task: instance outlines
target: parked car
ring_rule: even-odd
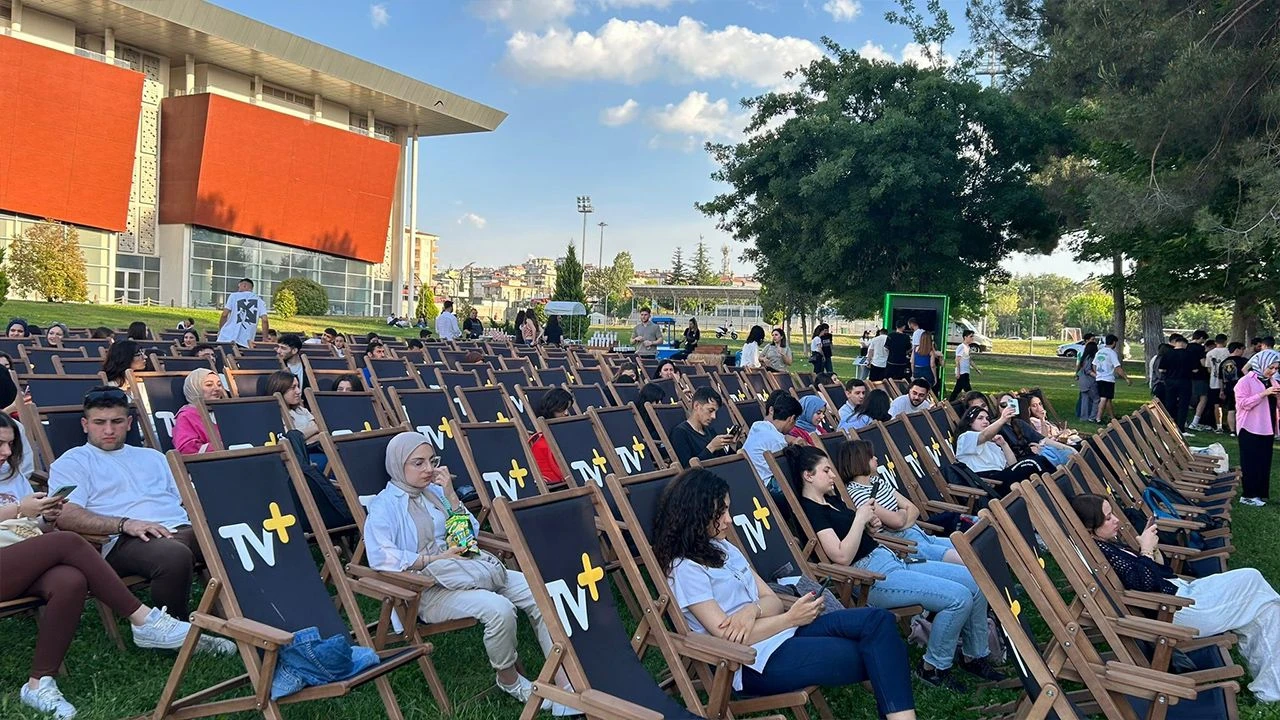
[[[959,318],[952,321],[949,331],[947,341],[948,345],[954,347],[960,343],[964,331],[973,331],[974,335],[971,342],[971,350],[978,352],[988,352],[992,350],[991,340],[986,336],[978,332],[971,322],[963,318]]]
[[[1073,358],[1077,357],[1084,352],[1084,342],[1074,342],[1059,345],[1056,350],[1057,356]],[[1126,358],[1131,357],[1130,349],[1128,341],[1121,344],[1121,357]]]

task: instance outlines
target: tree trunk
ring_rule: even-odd
[[[1123,254],[1118,252],[1112,257],[1113,267],[1113,285],[1112,289],[1113,301],[1113,332],[1123,342],[1126,338],[1127,322],[1125,292],[1125,284],[1123,274]]]
[[[1143,330],[1142,334],[1144,355],[1148,360],[1155,356],[1159,344],[1164,341],[1163,329],[1164,321],[1164,307],[1153,303],[1144,303],[1142,308]],[[1146,375],[1145,371],[1141,374]]]
[[[1231,340],[1248,343],[1250,339],[1258,335],[1260,326],[1260,320],[1258,314],[1259,303],[1256,295],[1240,295],[1234,301],[1231,329]]]

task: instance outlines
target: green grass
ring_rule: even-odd
[[[108,642],[95,612],[87,609],[66,660],[68,674],[58,682],[85,720],[106,720],[150,713],[166,680],[174,655],[128,648],[120,653]],[[434,662],[454,703],[463,703],[456,713],[458,720],[484,720],[518,715],[517,703],[503,695],[492,694],[472,702],[464,702],[492,685],[493,676],[485,657],[478,627],[434,638]],[[1072,417],[1076,393],[1069,366],[1049,361],[1016,360],[987,356],[976,361],[983,373],[973,377],[975,388],[990,392],[1026,386],[1040,386],[1061,416]],[[4,310],[42,324],[57,319],[73,325],[104,324],[119,327],[138,317],[156,325],[171,326],[186,315],[194,315],[202,328],[217,320],[213,312],[9,302]],[[0,718],[34,720],[45,717],[22,708],[17,701],[17,687],[25,680],[33,650],[36,627],[32,616],[0,619]],[[1280,509],[1237,506],[1233,511],[1234,567],[1257,566],[1273,584],[1280,583],[1280,561],[1267,538],[1280,534]],[[966,720],[981,717],[967,708],[1014,697],[1010,693],[954,694],[916,684],[917,705],[920,718]],[[285,717],[296,719],[371,718],[383,716],[377,692],[368,687],[347,698],[284,708]],[[419,673],[413,667],[394,672],[392,682],[407,718],[441,718]],[[875,717],[874,702],[862,688],[835,688],[826,692],[837,718],[844,720],[871,720]],[[182,689],[189,692],[223,681],[239,671],[239,660],[198,657]],[[301,318],[284,324],[283,329],[302,330],[332,325],[355,332],[381,328],[378,319]],[[1118,386],[1117,410],[1122,413],[1133,410],[1148,397],[1144,385],[1136,380],[1134,387]],[[540,654],[527,623],[521,622],[521,656],[532,674],[541,666]],[[1241,699],[1243,719],[1280,718],[1280,710],[1257,706],[1245,690]],[[847,375],[854,350],[850,345],[837,345],[837,370]],[[1230,438],[1201,436],[1191,443],[1222,442],[1234,456],[1237,447]],[[659,670],[661,664],[650,656],[650,669]],[[367,617],[374,617],[375,608],[366,605]]]

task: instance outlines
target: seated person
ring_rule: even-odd
[[[645,383],[641,388],[635,405],[651,438],[659,443],[661,437],[657,432],[650,415],[647,411],[647,407],[652,404],[670,404],[673,400],[662,387],[654,383]]]
[[[959,411],[959,414],[963,414],[964,409],[979,406],[986,408],[989,411],[996,406],[986,394],[979,391],[969,391],[962,397],[961,402],[962,406]]]
[[[787,449],[793,483],[802,507],[827,557],[834,563],[852,566],[885,576],[873,584],[866,598],[869,605],[886,609],[918,604],[935,614],[927,648],[916,675],[929,684],[958,691],[965,688],[951,673],[957,645],[963,641],[961,669],[985,680],[1000,680],[1005,677],[989,661],[986,601],[970,572],[963,565],[927,560],[907,564],[894,553],[876,543],[869,533],[882,530],[875,502],[870,500],[854,511],[838,498],[845,484],[826,454],[817,448],[795,447]],[[838,465],[852,466],[855,449],[848,444],[840,448]]]
[[[781,601],[751,567],[746,557],[727,538],[733,527],[728,508],[729,494],[726,482],[710,471],[692,468],[670,483],[660,498],[654,525],[653,551],[664,570],[674,598],[692,631],[751,646],[756,652],[756,661],[733,674],[733,689],[750,697],[797,691],[811,685],[840,686],[870,681],[880,715],[892,720],[916,719],[905,643],[898,634],[892,613],[876,608],[847,609],[822,614],[822,598],[807,593],[785,610]]]
[[[845,383],[846,402],[838,410],[838,425],[842,427],[855,413],[864,400],[868,389],[866,384],[862,379],[852,378]]]
[[[872,443],[864,440],[853,440],[842,446],[837,458],[837,473],[846,480],[846,489],[856,508],[874,500],[875,514],[881,525],[881,532],[916,542],[915,558],[964,564],[948,538],[933,536],[923,531],[916,523],[921,513],[911,500],[902,494],[889,481],[873,482],[880,479],[878,472],[878,461],[874,454]]]
[[[296,377],[290,371],[276,371],[266,378],[265,392],[267,396],[278,394],[282,397],[286,406],[293,428],[302,433],[304,440],[309,443],[316,439],[320,431],[313,414],[303,405],[303,399],[301,389]]]
[[[110,536],[102,550],[107,563],[121,576],[139,575],[149,580],[152,600],[179,620],[187,620],[194,567],[202,556],[165,456],[153,449],[130,446],[124,442],[131,424],[128,395],[116,387],[99,387],[85,396],[82,422],[87,436],[87,444],[68,450],[50,465],[49,487],[74,486],[58,520],[58,529],[89,535]],[[224,654],[235,653],[234,642],[202,634],[196,649]]]
[[[564,477],[544,434],[539,432],[534,434],[530,440],[530,447],[546,484],[556,484],[564,482]],[[572,413],[574,399],[571,393],[561,388],[555,388],[544,395],[536,410],[537,417],[548,419],[566,417]]]
[[[183,455],[191,455],[206,452],[210,444],[209,434],[197,406],[197,398],[206,402],[224,399],[226,394],[219,376],[208,368],[197,368],[189,373],[184,383],[183,389],[187,404],[180,408],[175,417],[172,436],[174,448]]]
[[[709,386],[694,390],[686,420],[675,427],[668,436],[672,445],[670,449],[681,466],[689,468],[693,457],[704,461],[733,452],[735,441],[734,433],[717,431],[714,426],[721,403],[720,395]]]
[[[891,419],[889,412],[891,401],[886,391],[879,389],[875,389],[866,393],[865,398],[848,418],[842,421],[838,429],[844,431],[861,429],[875,422],[885,422]]]
[[[1014,395],[1006,393],[1001,395],[998,400],[1000,407],[1012,406],[1015,410],[1015,416],[1002,428],[1001,433],[1019,460],[1030,460],[1037,463],[1043,472],[1051,473],[1058,466],[1065,463],[1074,450],[1065,444],[1044,436],[1036,430],[1030,420],[1030,395]]]
[[[817,436],[826,432],[825,424],[825,414],[826,402],[820,395],[808,395],[800,399],[802,411],[797,418],[795,426],[790,433],[793,437],[797,437],[808,445],[817,446]]]
[[[1033,475],[1043,471],[1036,461],[1018,459],[1000,430],[1015,416],[1013,406],[1003,407],[996,421],[992,422],[986,406],[974,405],[965,411],[956,430],[955,450],[956,458],[978,475],[993,482],[1000,495],[1006,494],[1013,483],[1028,479]]]
[[[765,454],[784,449],[788,444],[804,442],[800,439],[790,435],[802,410],[801,403],[791,395],[775,391],[767,401],[765,419],[752,424],[742,447],[755,469],[757,474],[775,495],[781,492],[765,459]]]
[[[903,414],[928,411],[932,406],[928,396],[932,388],[930,380],[923,378],[917,378],[912,381],[907,394],[895,398],[890,405],[889,413],[892,418]]]
[[[1073,448],[1081,444],[1082,440],[1079,434],[1075,429],[1065,426],[1059,426],[1052,422],[1048,416],[1042,391],[1038,387],[1031,390],[1028,396],[1029,421],[1036,431],[1046,437],[1052,438]]]
[[[389,355],[386,347],[380,339],[371,334],[371,338],[367,344],[365,356],[366,359],[387,359]],[[367,366],[361,369],[366,385],[372,387],[373,385],[371,370]]]
[[[1133,591],[1169,594],[1194,600],[1194,604],[1179,610],[1172,616],[1173,623],[1198,630],[1201,637],[1231,632],[1240,636],[1239,649],[1254,680],[1249,686],[1258,701],[1269,703],[1280,702],[1280,597],[1256,568],[1240,568],[1190,580],[1181,578],[1156,558],[1159,541],[1156,524],[1150,523],[1138,538],[1140,546],[1137,553],[1118,538],[1122,519],[1116,515],[1110,501],[1099,495],[1079,494],[1069,499],[1072,507],[1111,565],[1124,588]]]
[[[462,547],[450,544],[445,521],[451,511],[468,514],[473,534],[479,531],[479,523],[465,508],[455,494],[448,467],[442,467],[429,438],[418,433],[406,432],[394,436],[386,448],[385,467],[391,482],[369,502],[363,534],[370,568],[394,572],[415,572],[431,578],[431,564],[441,561],[487,562],[478,558],[467,558]],[[552,644],[541,614],[522,572],[505,569],[493,589],[450,590],[437,583],[422,593],[417,612],[422,622],[439,623],[465,618],[476,618],[484,627],[483,641],[490,665],[495,669],[497,686],[524,704],[532,692],[531,682],[517,671],[517,608],[527,614],[544,655],[551,653]],[[572,710],[552,703],[544,703],[544,709],[552,709],[556,715],[575,714]]]
[[[354,374],[345,374],[336,378],[332,383],[331,390],[339,392],[357,392],[364,391],[365,387],[358,376]]]
[[[660,361],[657,374],[659,379],[672,380],[680,397],[667,398],[667,402],[678,402],[690,395],[692,391],[688,381],[673,361],[667,359]]]
[[[134,340],[121,340],[111,345],[103,362],[102,371],[107,377],[108,384],[128,390],[127,371],[142,372],[146,367],[145,351]]]

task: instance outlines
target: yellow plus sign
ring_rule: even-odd
[[[497,421],[500,422],[504,422],[508,421],[508,417],[507,419],[504,414],[500,411],[497,414]]]
[[[637,436],[633,435],[633,442],[631,449],[640,457],[644,458],[645,444],[639,441]]]
[[[759,497],[753,497],[753,501],[755,508],[753,512],[753,517],[761,523],[765,529],[770,529],[770,521],[769,523],[770,510],[766,507],[762,506]]]
[[[268,439],[264,442],[264,446],[273,446],[277,444],[277,435],[273,432],[269,432]]]
[[[1020,602],[1012,598],[1007,587],[1004,591],[1009,602],[1009,606],[1011,611],[1015,617],[1020,616],[1021,609]]]
[[[603,568],[593,566],[588,553],[582,553],[582,560],[583,571],[577,575],[577,583],[579,587],[589,588],[590,594],[593,601],[599,601],[599,594],[597,584],[603,580],[604,576],[604,572]]]
[[[270,532],[277,533],[282,543],[289,543],[288,528],[296,524],[296,519],[294,515],[281,515],[279,505],[275,502],[271,502],[269,506],[270,518],[263,520],[263,527]]]
[[[511,463],[512,467],[508,474],[510,478],[514,479],[522,489],[525,485],[524,479],[528,472],[529,471],[520,467],[517,460],[513,459]]]
[[[373,427],[372,429],[370,422],[366,421],[363,423],[363,427],[364,431],[372,431]]]
[[[890,459],[886,464],[887,471],[888,470],[891,474],[894,470],[894,463]]]
[[[449,439],[453,440],[451,426],[446,418],[442,417],[441,420],[441,424],[436,428],[440,431]]]
[[[600,455],[597,449],[592,448],[593,456],[591,460],[592,464],[598,467],[602,467],[607,464],[607,459]]]
[[[492,380],[486,380],[485,385],[485,387],[492,387],[493,385]]]
[[[940,452],[940,445],[935,437],[932,442],[932,448],[935,454]]]

